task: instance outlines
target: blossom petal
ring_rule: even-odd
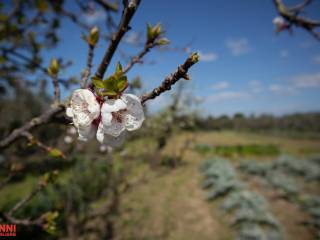
[[[103,124],[103,125],[108,126],[112,125],[111,124],[112,118],[112,114],[109,112],[102,112],[101,115],[101,120]]]
[[[107,99],[103,104],[101,110],[101,112],[107,112],[109,113],[114,112],[118,112],[118,111],[126,109],[127,106],[126,106],[125,102],[121,99]]]
[[[88,107],[88,111],[95,116],[97,112],[98,114],[100,111],[100,105],[98,104],[89,104]]]
[[[104,134],[105,136],[104,131],[104,127],[102,122],[100,122],[97,130],[96,137],[98,141],[102,144],[103,144],[104,140]]]
[[[121,145],[124,141],[125,137],[125,132],[123,132],[118,136],[113,136],[106,134],[104,130],[105,128],[105,126],[101,123],[100,123],[97,130],[96,137],[98,141],[102,144],[105,144],[112,147],[116,147]]]
[[[68,107],[66,109],[66,115],[71,118],[74,116],[72,108]]]
[[[113,118],[110,125],[109,126],[105,126],[104,124],[104,133],[110,135],[114,137],[118,137],[125,129],[125,121],[118,121],[117,119]]]
[[[118,137],[114,137],[109,135],[105,135],[104,141],[104,145],[105,144],[111,147],[117,147],[123,144],[126,135],[124,131],[123,133],[121,133]]]
[[[71,110],[72,108],[72,114],[73,120],[76,126],[79,125],[89,125],[93,120],[99,116],[100,112],[100,105],[97,101],[95,96],[94,95],[90,90],[86,89],[76,89],[72,95],[70,105]],[[71,117],[71,112],[69,109],[68,113]]]
[[[82,141],[86,141],[90,139],[94,136],[96,128],[92,125],[89,126],[84,127],[80,127],[78,128],[78,132],[79,136],[78,139]]]
[[[140,128],[145,118],[143,108],[140,99],[136,96],[132,94],[123,94],[122,98],[127,105],[127,110],[124,114],[124,116],[125,126],[128,131],[132,131]]]
[[[81,113],[77,113],[74,118],[74,123],[78,123],[74,125],[78,126],[87,126],[91,125],[91,124],[93,120],[88,114],[84,112],[79,112]]]

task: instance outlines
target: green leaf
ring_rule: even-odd
[[[53,235],[56,233],[56,221],[59,216],[59,214],[56,210],[55,212],[48,212],[42,215],[43,218],[47,220],[46,221],[47,223],[43,225],[44,230],[50,234]]]
[[[114,76],[110,76],[110,77],[103,81],[104,85],[105,92],[106,91],[112,91],[117,92],[117,84],[116,80]]]
[[[159,45],[166,45],[170,43],[170,41],[166,38],[162,38],[158,40],[157,43]]]
[[[56,148],[52,148],[49,152],[49,155],[53,157],[58,158],[65,156],[64,155],[60,150]]]
[[[148,41],[152,39],[153,37],[153,30],[151,25],[147,23],[147,39]]]
[[[116,66],[116,72],[114,72],[118,75],[121,75],[123,70],[122,66],[120,62],[118,62]]]
[[[95,88],[100,89],[104,88],[104,83],[102,79],[96,77],[92,77],[91,79],[93,84]]]
[[[160,36],[162,28],[161,30],[161,25],[162,24],[158,23],[153,27],[152,32],[153,30],[153,34],[155,38],[159,36]]]
[[[108,90],[104,91],[102,93],[103,96],[113,97],[116,97],[118,95],[116,91]]]
[[[117,82],[117,87],[119,92],[123,92],[128,86],[128,81],[126,76],[123,76],[119,78]]]

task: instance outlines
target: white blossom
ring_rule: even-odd
[[[72,118],[74,126],[76,127],[79,135],[79,140],[86,141],[94,135],[95,131],[94,127],[92,123],[95,119],[99,117],[100,113],[100,105],[97,101],[95,96],[90,90],[86,89],[78,89],[73,92],[70,103],[70,107],[66,108],[66,113],[68,117]]]
[[[98,127],[97,134],[97,139],[99,142],[109,144],[109,142],[119,141],[123,138],[122,134],[125,130],[132,131],[136,130],[140,128],[144,120],[144,114],[140,99],[136,96],[131,94],[123,94],[120,99],[107,99],[103,104],[101,108],[101,121]]]
[[[99,151],[102,152],[102,153],[107,151],[107,145],[101,144],[99,148]]]
[[[73,142],[73,138],[70,136],[68,135],[64,137],[64,142],[68,144],[72,143]]]
[[[282,27],[286,24],[284,18],[280,16],[278,16],[273,19],[273,23],[277,28],[281,28]]]
[[[67,129],[67,133],[70,135],[75,135],[77,132],[76,128],[72,126]]]

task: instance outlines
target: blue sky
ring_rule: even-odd
[[[145,36],[146,22],[154,24],[160,21],[166,30],[166,37],[170,39],[172,47],[185,47],[190,43],[190,51],[199,51],[202,60],[189,71],[192,79],[188,84],[192,94],[203,100],[200,107],[202,113],[217,115],[241,112],[248,114],[272,113],[277,115],[296,112],[320,111],[320,43],[307,32],[295,28],[292,35],[285,31],[275,36],[272,20],[277,15],[272,0],[201,0],[151,1],[143,0],[132,22],[132,29],[126,36],[128,41],[139,33]],[[128,75],[130,80],[139,74],[142,78],[145,90],[150,90],[155,87],[186,58],[188,54],[180,50],[162,51],[154,50],[145,58],[145,64],[136,66]],[[70,21],[65,20],[61,30],[62,36],[62,41],[58,49],[48,52],[48,60],[52,57],[62,57],[73,60],[74,64],[62,76],[79,75],[85,64],[87,48],[85,43],[79,38],[81,33]],[[104,15],[101,11],[92,16],[78,16],[89,24],[104,26]],[[320,1],[315,1],[306,10],[307,15],[320,19]],[[95,53],[94,70],[97,66],[107,46],[106,42],[100,41]],[[168,102],[168,94],[154,101],[151,106],[155,111]],[[119,46],[121,50],[131,54],[137,53],[140,49],[124,43]],[[122,59],[120,54],[116,54],[109,68],[109,73],[113,72],[113,67],[116,62]],[[72,1],[67,1],[68,8],[75,9]],[[298,3],[302,1],[287,0],[288,5]]]

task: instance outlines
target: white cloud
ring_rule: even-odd
[[[320,55],[318,55],[313,58],[314,63],[319,64],[320,64]]]
[[[269,86],[269,90],[274,93],[279,94],[284,94],[289,95],[293,94],[297,92],[292,86],[287,86],[279,84],[272,84]]]
[[[86,22],[86,23],[90,25],[95,24],[99,22],[104,21],[106,17],[106,12],[101,9],[97,9],[92,12],[86,13],[83,15],[84,19]]]
[[[198,52],[200,59],[200,61],[208,62],[217,60],[218,59],[218,55],[217,54],[212,52],[208,52],[206,53],[199,50],[196,52]]]
[[[289,56],[289,54],[288,50],[284,49],[280,51],[280,56],[284,58],[285,58]]]
[[[246,92],[238,91],[225,91],[214,94],[208,97],[207,100],[211,102],[218,102],[230,100],[240,99],[249,98],[250,96],[250,94]]]
[[[132,31],[131,31],[125,36],[124,41],[130,44],[135,44],[139,43],[140,39],[140,34],[136,32]]]
[[[262,90],[262,86],[260,81],[256,80],[253,80],[248,83],[248,84],[252,91],[252,92],[256,93],[260,93]]]
[[[211,85],[211,88],[214,90],[220,90],[228,88],[230,85],[227,81],[220,81],[222,82],[213,83],[215,84]]]
[[[303,89],[312,88],[320,88],[320,71],[319,73],[311,74],[306,74],[292,77],[288,80],[286,84],[272,84],[269,86],[269,90],[274,93],[283,94],[295,94],[299,92],[299,90]]]
[[[248,40],[247,38],[242,38],[238,39],[232,39],[227,41],[226,43],[226,47],[230,50],[232,55],[237,56],[239,56],[248,53],[251,49],[249,45]]]
[[[298,88],[315,88],[320,87],[320,73],[315,73],[317,74],[310,74],[302,75],[295,77],[292,79],[293,85],[293,87]]]

